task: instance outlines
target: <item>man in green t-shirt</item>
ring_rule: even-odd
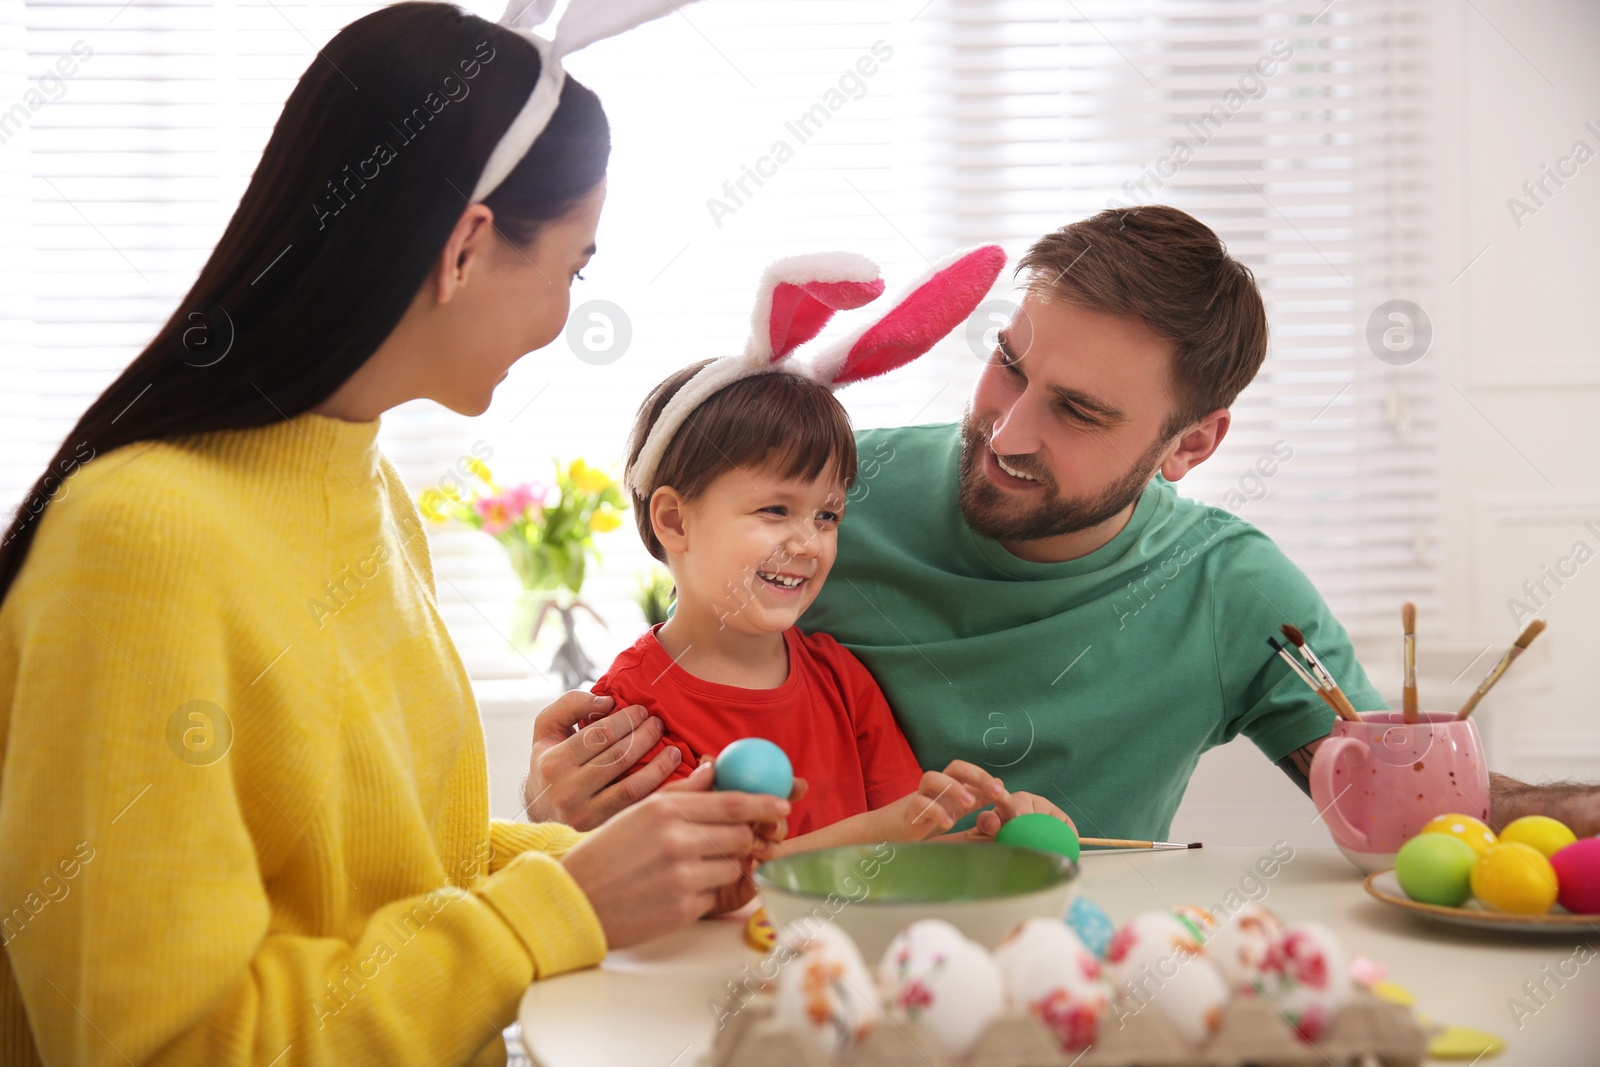
[[[1252,276],[1206,226],[1175,208],[1156,206],[1105,211],[1040,238],[1020,262],[1026,295],[981,372],[961,423],[859,432],[859,462],[831,576],[799,625],[833,635],[872,670],[924,767],[961,759],[982,764],[1097,837],[1163,838],[1201,754],[1243,732],[1305,790],[1310,759],[1335,715],[1266,645],[1285,622],[1300,628],[1359,711],[1386,708],[1354,656],[1350,640],[1310,581],[1263,533],[1227,512],[1178,496],[1172,484],[1212,455],[1231,425],[1229,406],[1260,369],[1268,342],[1264,308]],[[619,709],[576,736],[572,727],[598,710],[586,694],[569,694],[539,715],[526,793],[529,815],[588,827],[652,791],[672,768],[654,763],[617,780],[661,730],[640,708]],[[1589,786],[1532,787],[1492,774],[1491,812],[1496,825],[1535,811],[1559,818],[1581,836],[1600,832],[1600,790]]]

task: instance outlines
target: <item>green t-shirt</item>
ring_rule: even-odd
[[[1266,645],[1286,621],[1299,626],[1359,711],[1386,708],[1354,656],[1349,638],[1308,578],[1262,532],[1227,512],[1182,497],[1159,475],[1144,491],[1127,526],[1105,545],[1080,559],[1048,565],[1023,561],[967,527],[957,504],[959,427],[948,424],[858,432],[861,472],[840,528],[838,560],[801,628],[830,634],[859,657],[879,682],[923,767],[934,770],[964,758],[1002,777],[1009,788],[1037,793],[1060,806],[1087,836],[1164,839],[1200,754],[1244,732],[1273,761],[1330,732],[1334,714]]]

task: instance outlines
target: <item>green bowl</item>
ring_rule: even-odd
[[[840,847],[799,853],[765,863],[754,873],[764,906],[776,929],[810,915],[812,923],[833,922],[853,937],[869,964],[875,964],[895,934],[917,919],[936,918],[950,922],[971,939],[992,949],[1023,920],[1039,916],[1062,918],[1069,905],[1079,866],[1059,854],[993,844],[947,844],[923,842]]]

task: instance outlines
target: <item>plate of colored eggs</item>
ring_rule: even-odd
[[[1527,816],[1511,822],[1498,835],[1480,820],[1461,814],[1444,814],[1432,820],[1397,851],[1394,869],[1374,873],[1365,880],[1366,892],[1382,902],[1435,919],[1484,929],[1552,933],[1590,926],[1600,919],[1600,837],[1578,839],[1562,822],[1543,816]]]

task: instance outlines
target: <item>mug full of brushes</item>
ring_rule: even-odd
[[[1409,602],[1403,605],[1403,710],[1358,713],[1300,631],[1290,624],[1281,629],[1290,646],[1268,639],[1275,651],[1336,713],[1330,735],[1318,746],[1308,775],[1312,799],[1339,849],[1364,873],[1392,868],[1399,847],[1442,813],[1462,813],[1490,823],[1489,772],[1481,738],[1469,715],[1515,660],[1546,627],[1542,620],[1531,621],[1460,709],[1453,712],[1420,710],[1416,676],[1416,606]],[[1300,651],[1304,666],[1288,651],[1291,646]]]
[[[1410,723],[1402,710],[1363,713],[1357,722],[1339,717],[1313,759],[1309,777],[1312,797],[1337,846],[1361,871],[1370,872],[1392,868],[1398,848],[1442,812],[1458,812],[1489,821],[1489,775],[1480,737],[1472,719],[1458,719],[1455,712],[1420,711]]]

